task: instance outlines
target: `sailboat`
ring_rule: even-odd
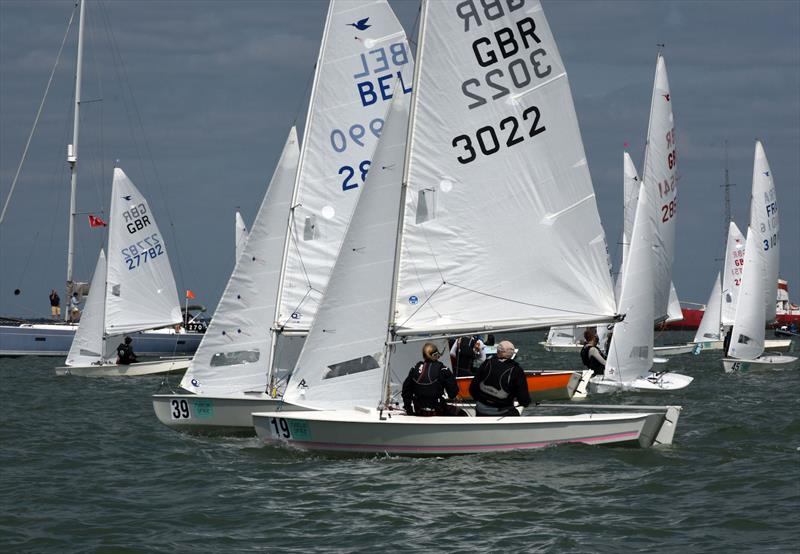
[[[677,390],[688,386],[694,378],[671,372],[652,372],[653,362],[654,321],[667,317],[671,285],[671,270],[674,247],[675,211],[677,188],[676,143],[669,85],[664,57],[658,52],[649,124],[644,177],[640,186],[628,257],[624,271],[619,308],[626,316],[623,321],[616,323],[603,374],[591,378],[589,386],[590,393],[603,393],[623,390],[644,392]]]
[[[183,321],[182,315],[164,238],[159,229],[152,210],[142,194],[120,168],[114,168],[108,242],[108,260],[102,250],[99,255],[86,308],[83,322],[78,329],[67,357],[66,366],[56,368],[56,375],[103,376],[136,376],[184,371],[188,365],[188,358],[126,364],[117,364],[115,348],[125,335],[145,330],[177,325]]]
[[[615,306],[603,234],[564,67],[538,1],[526,3],[525,10],[506,5],[491,19],[474,14],[466,20],[451,2],[422,2],[414,93],[409,109],[402,97],[395,98],[377,153],[369,181],[359,201],[326,294],[284,394],[284,401],[316,410],[255,412],[252,419],[261,440],[309,450],[375,454],[439,455],[535,448],[566,442],[651,444],[671,443],[680,407],[586,407],[577,415],[524,415],[520,417],[422,417],[409,415],[395,406],[399,376],[405,376],[410,366],[395,358],[410,344],[416,344],[417,360],[422,343],[475,331],[497,333],[562,325],[602,323],[615,318]],[[490,38],[502,36],[501,29],[515,36],[514,59],[501,62]],[[506,91],[499,95],[485,85],[486,66],[495,65],[492,82]],[[553,410],[576,409],[571,403]],[[486,199],[476,208],[474,197]]]
[[[765,354],[765,324],[774,320],[776,305],[774,294],[774,285],[777,281],[779,257],[779,224],[778,205],[775,187],[770,168],[762,143],[756,140],[752,186],[750,220],[744,254],[744,268],[728,350],[723,360],[725,372],[740,371],[750,369],[779,368],[793,365],[798,360],[795,356]]]
[[[182,391],[153,395],[153,408],[160,421],[174,429],[211,434],[254,434],[251,412],[274,408],[281,402],[282,384],[294,366],[322,296],[356,202],[361,193],[384,122],[391,97],[410,93],[413,62],[403,29],[386,0],[374,2],[332,0],[329,6],[315,72],[303,146],[299,153],[296,132],[292,130],[246,244],[203,341],[181,383]]]
[[[76,227],[78,219],[77,199],[80,122],[83,52],[86,4],[85,0],[78,0],[75,5],[78,12],[78,37],[73,106],[73,129],[72,140],[67,149],[67,159],[70,170],[70,186],[68,244],[67,252],[66,299],[70,298],[74,292],[83,298],[90,290],[87,283],[74,280],[74,262]],[[68,354],[79,326],[74,323],[24,323],[20,325],[0,325],[0,356],[64,356]],[[201,334],[192,332],[179,334],[171,328],[133,335],[133,346],[140,355],[151,356],[162,356],[192,354],[200,342]],[[84,310],[82,325],[86,320]],[[10,193],[5,205],[10,201]],[[190,316],[186,313],[187,322]],[[64,310],[66,316],[69,310]]]

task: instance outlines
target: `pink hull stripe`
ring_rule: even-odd
[[[419,446],[381,446],[366,444],[355,444],[323,443],[311,441],[304,441],[294,440],[289,443],[302,447],[307,446],[332,450],[347,450],[393,452],[432,452],[455,451],[493,451],[538,448],[546,447],[552,445],[566,443],[583,443],[590,444],[611,441],[609,440],[619,441],[627,439],[634,440],[639,438],[639,432],[634,431],[622,433],[580,438],[549,441],[488,445]]]

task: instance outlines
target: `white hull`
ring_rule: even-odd
[[[659,346],[655,346],[653,350],[654,350],[654,355],[667,356],[671,356],[691,353],[694,349],[694,343],[690,344],[673,345]]]
[[[623,382],[606,379],[602,376],[598,376],[591,379],[589,385],[589,391],[593,394],[600,394],[620,392],[669,392],[682,389],[686,387],[693,381],[693,377],[671,372],[653,373],[649,376],[645,378],[640,378],[633,381]]]
[[[583,345],[581,344],[550,344],[544,341],[539,343],[546,351],[551,352],[578,352],[582,349]]]
[[[424,417],[408,416],[403,413],[363,409],[328,411],[253,413],[253,419],[258,437],[268,445],[286,445],[306,451],[333,452],[356,454],[387,454],[417,456],[434,456],[535,449],[565,443],[606,444],[624,444],[647,447],[657,444],[671,444],[681,407],[639,407],[585,406],[600,409],[621,409],[624,413],[583,413],[578,415],[530,416],[497,418],[493,417]]]
[[[792,339],[765,339],[765,349],[772,350],[786,351],[790,349],[792,343]],[[694,343],[690,343],[693,348],[696,348],[700,344],[700,350],[721,350],[723,347],[723,340],[717,341],[706,341]]]
[[[730,358],[723,358],[723,365],[726,373],[737,371],[759,370],[768,369],[784,369],[792,367],[798,359],[796,356],[774,355],[766,353],[754,360],[750,360]]]
[[[281,398],[274,398],[262,392],[253,392],[228,395],[198,395],[190,393],[156,394],[152,397],[154,411],[160,422],[175,430],[194,434],[252,436],[256,435],[251,412],[297,409],[304,409],[283,402]]]
[[[189,365],[191,358],[182,358],[178,359],[140,362],[128,365],[119,365],[115,364],[101,365],[56,367],[55,372],[57,376],[65,376],[69,375],[87,377],[116,377],[121,376],[125,377],[154,375],[185,372]]]

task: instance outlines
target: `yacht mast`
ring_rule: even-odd
[[[73,131],[73,142],[67,146],[67,160],[69,164],[71,177],[70,190],[70,208],[66,287],[67,295],[67,307],[64,311],[64,316],[67,320],[70,315],[68,304],[73,292],[73,268],[75,244],[76,201],[77,175],[77,164],[81,93],[82,62],[83,52],[83,37],[85,6],[84,0],[77,0],[80,7],[75,85],[75,97]]]

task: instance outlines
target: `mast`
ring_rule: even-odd
[[[271,342],[268,363],[267,393],[273,396],[277,394],[274,385],[274,367],[278,329],[281,301],[283,294],[285,276],[287,268],[287,259],[295,218],[295,209],[297,205],[300,180],[308,142],[308,130],[312,121],[315,95],[320,73],[334,5],[334,0],[330,0],[329,6],[324,26],[320,49],[314,71],[314,75],[301,146],[291,203],[284,244],[273,322],[270,328]]]
[[[422,59],[424,32],[427,16],[428,5],[427,0],[422,0],[420,6],[420,13],[417,40],[417,49],[415,59],[414,76],[412,80],[411,102],[409,112],[409,122],[407,134],[404,167],[403,171],[395,249],[395,257],[393,267],[391,293],[389,298],[387,338],[384,350],[384,374],[382,388],[385,395],[382,403],[387,405],[391,397],[390,384],[390,359],[392,347],[395,342],[395,331],[396,321],[395,300],[397,293],[402,243],[406,199],[410,169],[411,148],[418,96],[417,93],[422,64]]]
[[[724,190],[725,221],[724,226],[724,241],[727,242],[727,237],[729,225],[732,219],[731,210],[730,188],[736,184],[729,182],[728,153],[728,143],[726,138],[724,141],[724,158],[725,162],[724,171],[724,184],[720,185]]]
[[[64,311],[65,321],[70,317],[69,303],[73,290],[73,273],[75,242],[75,225],[77,213],[76,201],[78,148],[80,112],[83,45],[83,38],[85,7],[85,0],[77,0],[80,7],[75,85],[75,99],[72,143],[67,146],[67,160],[69,164],[71,177],[70,188],[70,208],[68,242],[67,271],[66,285],[67,297],[67,307]]]

